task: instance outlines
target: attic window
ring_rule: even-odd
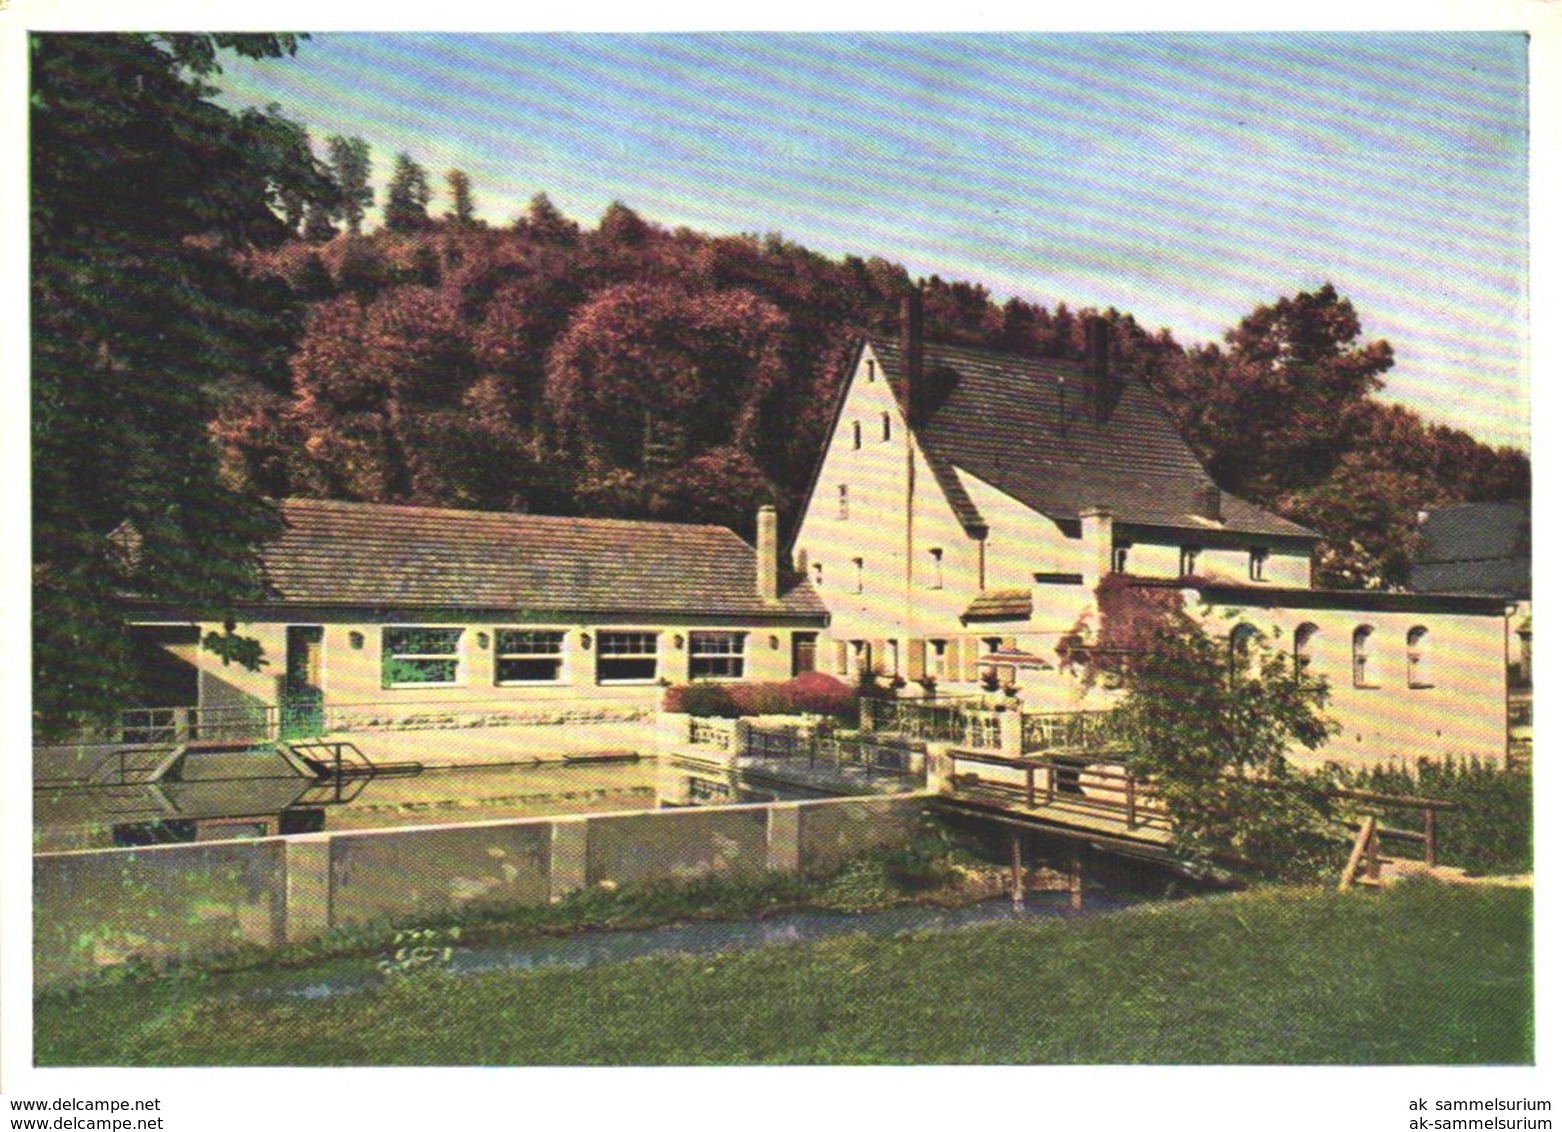
[[[854,421],[852,425],[852,445],[853,449],[860,449],[862,446],[862,427],[860,422]]]
[[[881,414],[882,440],[889,441],[892,436],[892,428],[890,415],[887,411]]]
[[[935,547],[929,549],[929,561],[930,577],[929,588],[934,589],[942,589],[944,584],[943,573],[943,549]]]
[[[867,380],[871,382],[875,380],[876,372],[876,364],[875,360],[870,358],[865,361]]]

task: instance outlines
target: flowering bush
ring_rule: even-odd
[[[663,710],[707,717],[734,717],[775,714],[812,714],[849,717],[855,712],[855,702],[851,689],[838,680],[825,674],[810,671],[783,683],[740,682],[723,684],[702,682],[670,687],[664,697]]]

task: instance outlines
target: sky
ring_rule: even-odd
[[[1522,32],[1196,34],[316,34],[291,61],[226,63],[224,98],[236,104],[276,102],[322,141],[334,133],[368,140],[381,193],[396,153],[404,150],[430,171],[441,211],[444,171],[457,166],[472,176],[480,215],[499,225],[514,218],[537,191],[588,226],[617,198],[656,223],[714,233],[774,231],[826,255],[880,255],[919,273],[983,283],[998,297],[1123,309],[1152,330],[1166,326],[1185,344],[1215,340],[1255,306],[1330,282],[1354,303],[1368,337],[1389,339],[1398,357],[1383,395],[1490,442],[1528,447],[1527,39]]]

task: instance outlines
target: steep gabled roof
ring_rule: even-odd
[[[572,612],[651,617],[660,615],[823,619],[826,611],[807,583],[783,578],[780,603],[768,606],[755,593],[755,550],[726,527],[545,516],[330,501],[288,500],[280,503],[285,530],[262,550],[263,573],[271,601],[292,605],[505,610],[519,612]]]
[[[1421,529],[1422,542],[1411,572],[1411,588],[1425,592],[1495,594],[1527,598],[1531,591],[1531,546],[1530,507],[1525,501],[1456,504],[1430,510]]]
[[[937,470],[957,467],[1057,521],[1076,521],[1085,506],[1104,506],[1119,523],[1177,529],[1212,536],[1220,532],[1315,540],[1316,533],[1222,491],[1220,520],[1204,518],[1201,499],[1213,484],[1154,393],[1140,379],[1120,378],[1122,392],[1105,421],[1097,420],[1083,367],[1074,361],[1035,358],[928,342],[924,347],[924,370],[930,385],[948,392],[915,431],[943,487],[946,477]],[[869,342],[891,380],[904,390],[906,377],[899,343],[877,336]],[[971,504],[963,491],[949,500],[958,513]]]

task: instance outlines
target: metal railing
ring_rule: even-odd
[[[925,700],[890,699],[862,701],[867,722],[873,731],[896,734],[920,741],[954,743],[980,749],[1001,749],[1000,713],[988,707],[983,697],[951,698]]]
[[[197,741],[239,741],[276,739],[280,721],[279,709],[274,705],[255,704],[212,708],[179,707],[127,709],[121,713],[117,732],[110,737],[112,741],[132,745],[177,745]]]
[[[1111,711],[1088,711],[1021,713],[1021,750],[1026,753],[1054,750],[1100,751],[1121,745],[1113,725]]]

